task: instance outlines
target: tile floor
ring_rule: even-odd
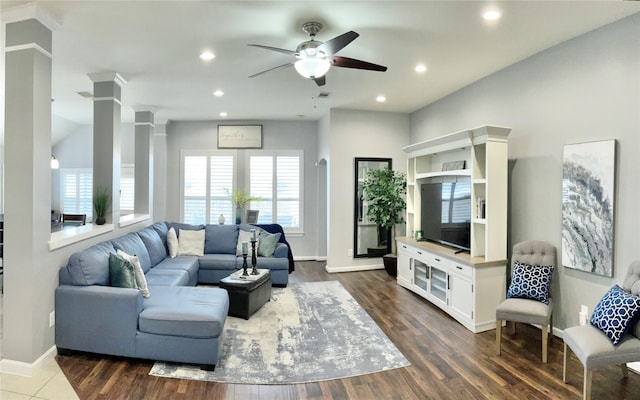
[[[0,399],[5,400],[26,400],[30,399],[47,400],[70,400],[79,398],[54,359],[49,364],[42,368],[40,372],[32,377],[26,377],[2,373],[0,373]],[[0,339],[2,336],[2,296],[0,293]],[[0,359],[2,354],[0,347]]]

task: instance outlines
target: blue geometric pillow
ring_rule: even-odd
[[[549,296],[551,283],[551,279],[554,268],[553,266],[541,266],[525,264],[515,261],[512,276],[512,280],[507,293],[507,298],[522,298],[536,300],[549,305]]]
[[[617,345],[622,339],[629,329],[635,322],[640,312],[640,297],[624,291],[620,286],[615,285],[605,294],[596,306],[590,319],[591,324],[605,333],[609,338],[613,345]]]

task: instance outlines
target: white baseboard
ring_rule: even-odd
[[[57,353],[56,346],[52,346],[49,350],[32,363],[28,363],[6,359],[0,360],[0,372],[13,375],[18,375],[28,377],[33,377],[45,366],[54,359]]]
[[[326,261],[328,257],[324,256],[294,256],[294,261]]]
[[[361,265],[351,266],[335,267],[325,266],[325,270],[329,273],[336,273],[349,272],[364,271],[371,270],[384,269],[384,266],[381,264],[376,264],[372,265]]]

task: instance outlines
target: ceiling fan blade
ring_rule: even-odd
[[[249,76],[249,78],[252,78],[263,74],[274,70],[281,69],[293,66],[294,63],[292,62],[277,66]]]
[[[291,55],[295,55],[296,53],[295,51],[291,50],[262,45],[256,44],[248,44],[248,46],[256,47],[265,49],[282,53]]]
[[[313,78],[314,82],[319,86],[324,86],[326,83],[326,76],[322,75],[324,76],[317,78]]]
[[[344,57],[336,56],[332,56],[331,61],[333,66],[366,70],[379,71],[383,72],[387,70],[387,67],[355,59]]]
[[[326,41],[317,48],[318,51],[323,51],[326,55],[330,56],[336,53],[345,47],[359,36],[359,34],[353,31],[350,31]]]

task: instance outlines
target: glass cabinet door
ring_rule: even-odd
[[[433,296],[442,301],[446,303],[447,299],[447,275],[446,271],[441,270],[435,267],[431,267],[431,274],[430,291]]]
[[[426,292],[428,288],[429,266],[426,264],[414,258],[414,284]]]

